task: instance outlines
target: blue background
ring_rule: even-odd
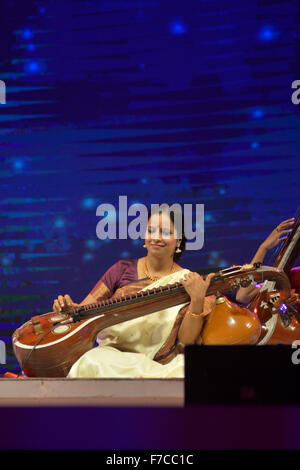
[[[144,203],[177,202],[181,204],[205,204],[205,238],[203,250],[185,252],[180,265],[193,269],[224,267],[249,261],[259,245],[280,221],[297,215],[299,203],[300,139],[300,107],[291,102],[291,83],[300,77],[300,7],[298,1],[243,0],[128,1],[36,0],[2,0],[0,79],[6,82],[6,104],[0,106],[0,222],[0,262],[1,276],[0,339],[7,343],[7,369],[18,370],[11,346],[11,333],[34,314],[50,311],[57,294],[70,294],[74,301],[81,301],[93,287],[106,269],[119,259],[144,256],[143,240],[100,240],[96,236],[96,207],[103,202],[118,205],[118,195],[128,195],[128,206],[136,202]],[[269,253],[266,262],[272,264],[275,253]]]

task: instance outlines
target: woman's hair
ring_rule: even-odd
[[[184,232],[184,216],[182,212],[181,207],[177,204],[159,203],[161,204],[157,204],[148,211],[148,220],[155,214],[163,214],[161,213],[167,214],[172,222],[177,233],[181,234],[181,242],[179,246],[180,252],[178,253],[174,252],[173,259],[176,263],[181,257],[185,249],[186,244],[186,240]]]

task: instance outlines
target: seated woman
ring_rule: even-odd
[[[183,217],[181,217],[181,231],[176,229],[176,219],[173,212],[166,209],[167,204],[162,204],[157,211],[150,212],[145,237],[146,256],[135,260],[120,260],[108,270],[80,305],[86,304],[113,297],[119,297],[128,293],[135,293],[141,290],[179,282],[183,285],[190,298],[190,303],[169,308],[104,329],[99,334],[97,340],[99,345],[86,353],[74,364],[69,372],[68,377],[110,377],[151,378],[184,377],[184,365],[183,346],[201,341],[200,335],[205,317],[214,309],[215,296],[206,296],[206,292],[214,273],[209,274],[205,280],[197,273],[182,268],[178,262],[185,248]],[[53,308],[58,313],[74,304],[69,295],[60,296],[54,301]],[[182,237],[178,238],[178,233],[183,233]]]

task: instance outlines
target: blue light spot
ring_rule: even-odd
[[[92,198],[84,198],[82,202],[82,206],[86,209],[90,209],[94,207],[95,205],[95,200]]]
[[[1,262],[3,266],[8,266],[12,263],[13,259],[13,257],[8,255],[4,256],[3,255]]]
[[[94,258],[93,254],[89,253],[85,253],[83,257],[83,260],[85,261],[89,261]]]
[[[224,188],[222,188],[219,190],[219,194],[223,195],[226,194],[226,189]]]
[[[38,62],[34,61],[31,61],[26,64],[26,71],[29,73],[33,73],[31,74],[38,73],[40,70],[40,64]]]
[[[65,224],[64,220],[61,218],[57,218],[59,219],[56,219],[55,223],[55,227],[59,228],[63,228]]]
[[[271,26],[265,26],[260,30],[259,34],[259,38],[263,41],[271,41],[276,38],[276,34],[274,30]]]
[[[128,258],[129,254],[129,252],[128,251],[124,251],[121,253],[121,257],[124,258]]]
[[[148,182],[148,179],[146,178],[142,178],[141,180],[141,184],[142,183],[144,184]]]
[[[85,241],[85,245],[87,248],[94,249],[96,246],[96,241],[92,239],[91,240],[87,240]]]
[[[262,109],[255,109],[252,113],[253,118],[257,119],[261,119],[259,118],[263,117],[264,113]]]
[[[23,169],[24,165],[24,161],[21,159],[17,159],[13,161],[13,166],[15,170],[19,171]]]
[[[22,36],[25,39],[29,39],[33,37],[33,32],[29,29],[25,29],[24,31],[23,29]]]
[[[186,29],[183,23],[179,21],[175,21],[171,23],[170,28],[171,33],[175,35],[181,35],[186,33]]]
[[[46,8],[44,7],[40,7],[39,10],[40,13],[42,14],[46,12]]]
[[[205,221],[207,221],[208,222],[212,220],[212,217],[210,213],[206,212],[204,217]]]
[[[32,51],[36,50],[35,49],[35,45],[33,44],[29,44],[26,46],[27,50]]]
[[[227,267],[228,265],[228,264],[225,260],[221,260],[219,264],[219,267]]]
[[[254,150],[255,149],[259,148],[260,145],[259,142],[254,141],[256,142],[252,142],[251,146]]]

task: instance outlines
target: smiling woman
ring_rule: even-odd
[[[182,346],[199,341],[204,319],[214,308],[215,296],[205,297],[213,273],[204,281],[201,276],[181,267],[178,262],[185,248],[185,240],[183,226],[183,215],[170,210],[171,206],[167,204],[160,204],[149,213],[144,246],[147,250],[146,256],[132,260],[120,260],[107,271],[80,305],[87,304],[110,298],[136,293],[142,290],[180,282],[190,297],[190,303],[169,308],[104,329],[98,335],[99,346],[85,353],[71,368],[68,377],[128,377],[135,378],[184,377],[184,360]],[[79,305],[73,303],[69,295],[60,296],[54,301],[53,308],[58,314],[71,305]]]

